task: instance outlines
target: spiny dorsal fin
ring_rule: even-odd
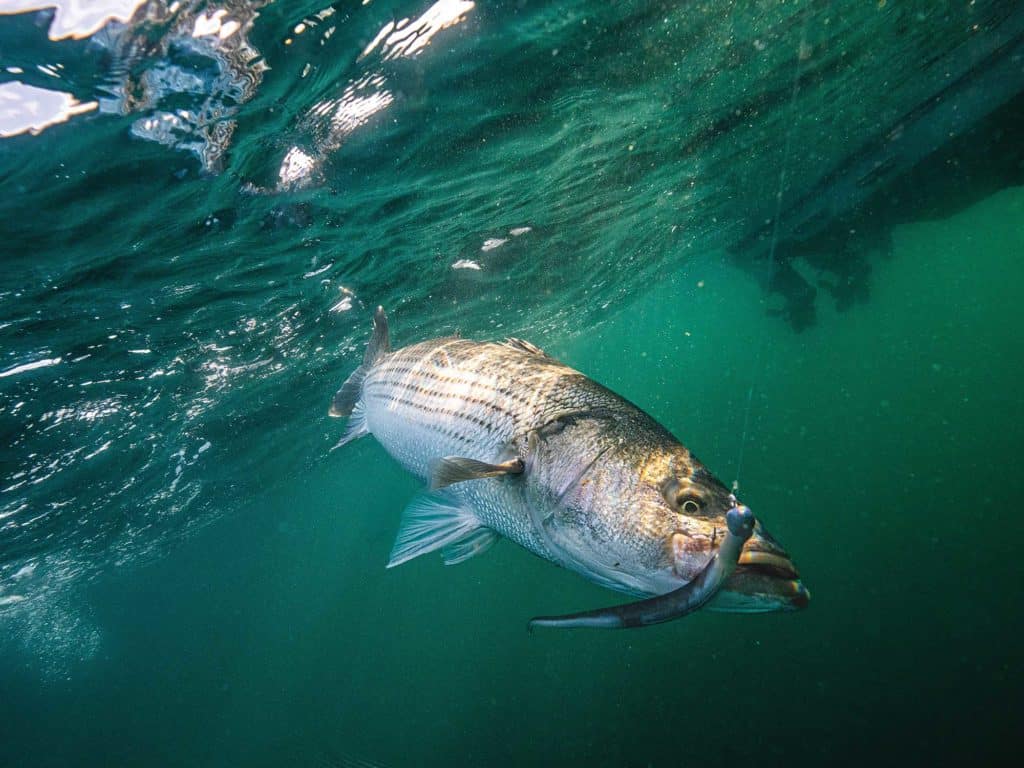
[[[528,353],[543,356],[547,356],[543,350],[535,345],[525,340],[513,337],[506,338],[505,345],[511,348]]]

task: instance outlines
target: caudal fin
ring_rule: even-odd
[[[329,412],[329,416],[336,417],[348,416],[352,413],[360,399],[363,380],[370,369],[383,357],[391,351],[387,318],[383,307],[379,306],[374,315],[374,324],[373,331],[365,352],[363,362],[348,378],[334,396]]]
[[[369,368],[391,351],[387,316],[382,306],[378,306],[374,315],[374,328],[364,356],[363,366]]]

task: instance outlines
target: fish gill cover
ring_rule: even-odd
[[[80,606],[63,610],[68,590],[116,567],[148,561],[213,520],[242,512],[287,482],[325,471],[336,435],[326,417],[327,396],[360,360],[370,308],[380,303],[392,310],[406,342],[458,331],[477,338],[569,339],[590,329],[709,253],[738,268],[758,291],[756,314],[793,331],[812,329],[821,310],[869,302],[874,264],[890,249],[891,225],[976,200],[1021,179],[1024,8],[1015,2],[872,2],[538,3],[437,0],[320,3],[0,0],[0,423],[0,608],[14,643],[42,647],[45,634],[68,654],[88,656],[102,643]]]

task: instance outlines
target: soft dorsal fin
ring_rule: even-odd
[[[511,348],[528,353],[547,357],[546,353],[539,347],[525,340],[513,337],[508,337],[505,342],[505,345]]]

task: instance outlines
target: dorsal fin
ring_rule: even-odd
[[[540,348],[529,342],[518,338],[510,337],[505,340],[505,345],[511,348],[528,353],[547,357],[545,352]]]

